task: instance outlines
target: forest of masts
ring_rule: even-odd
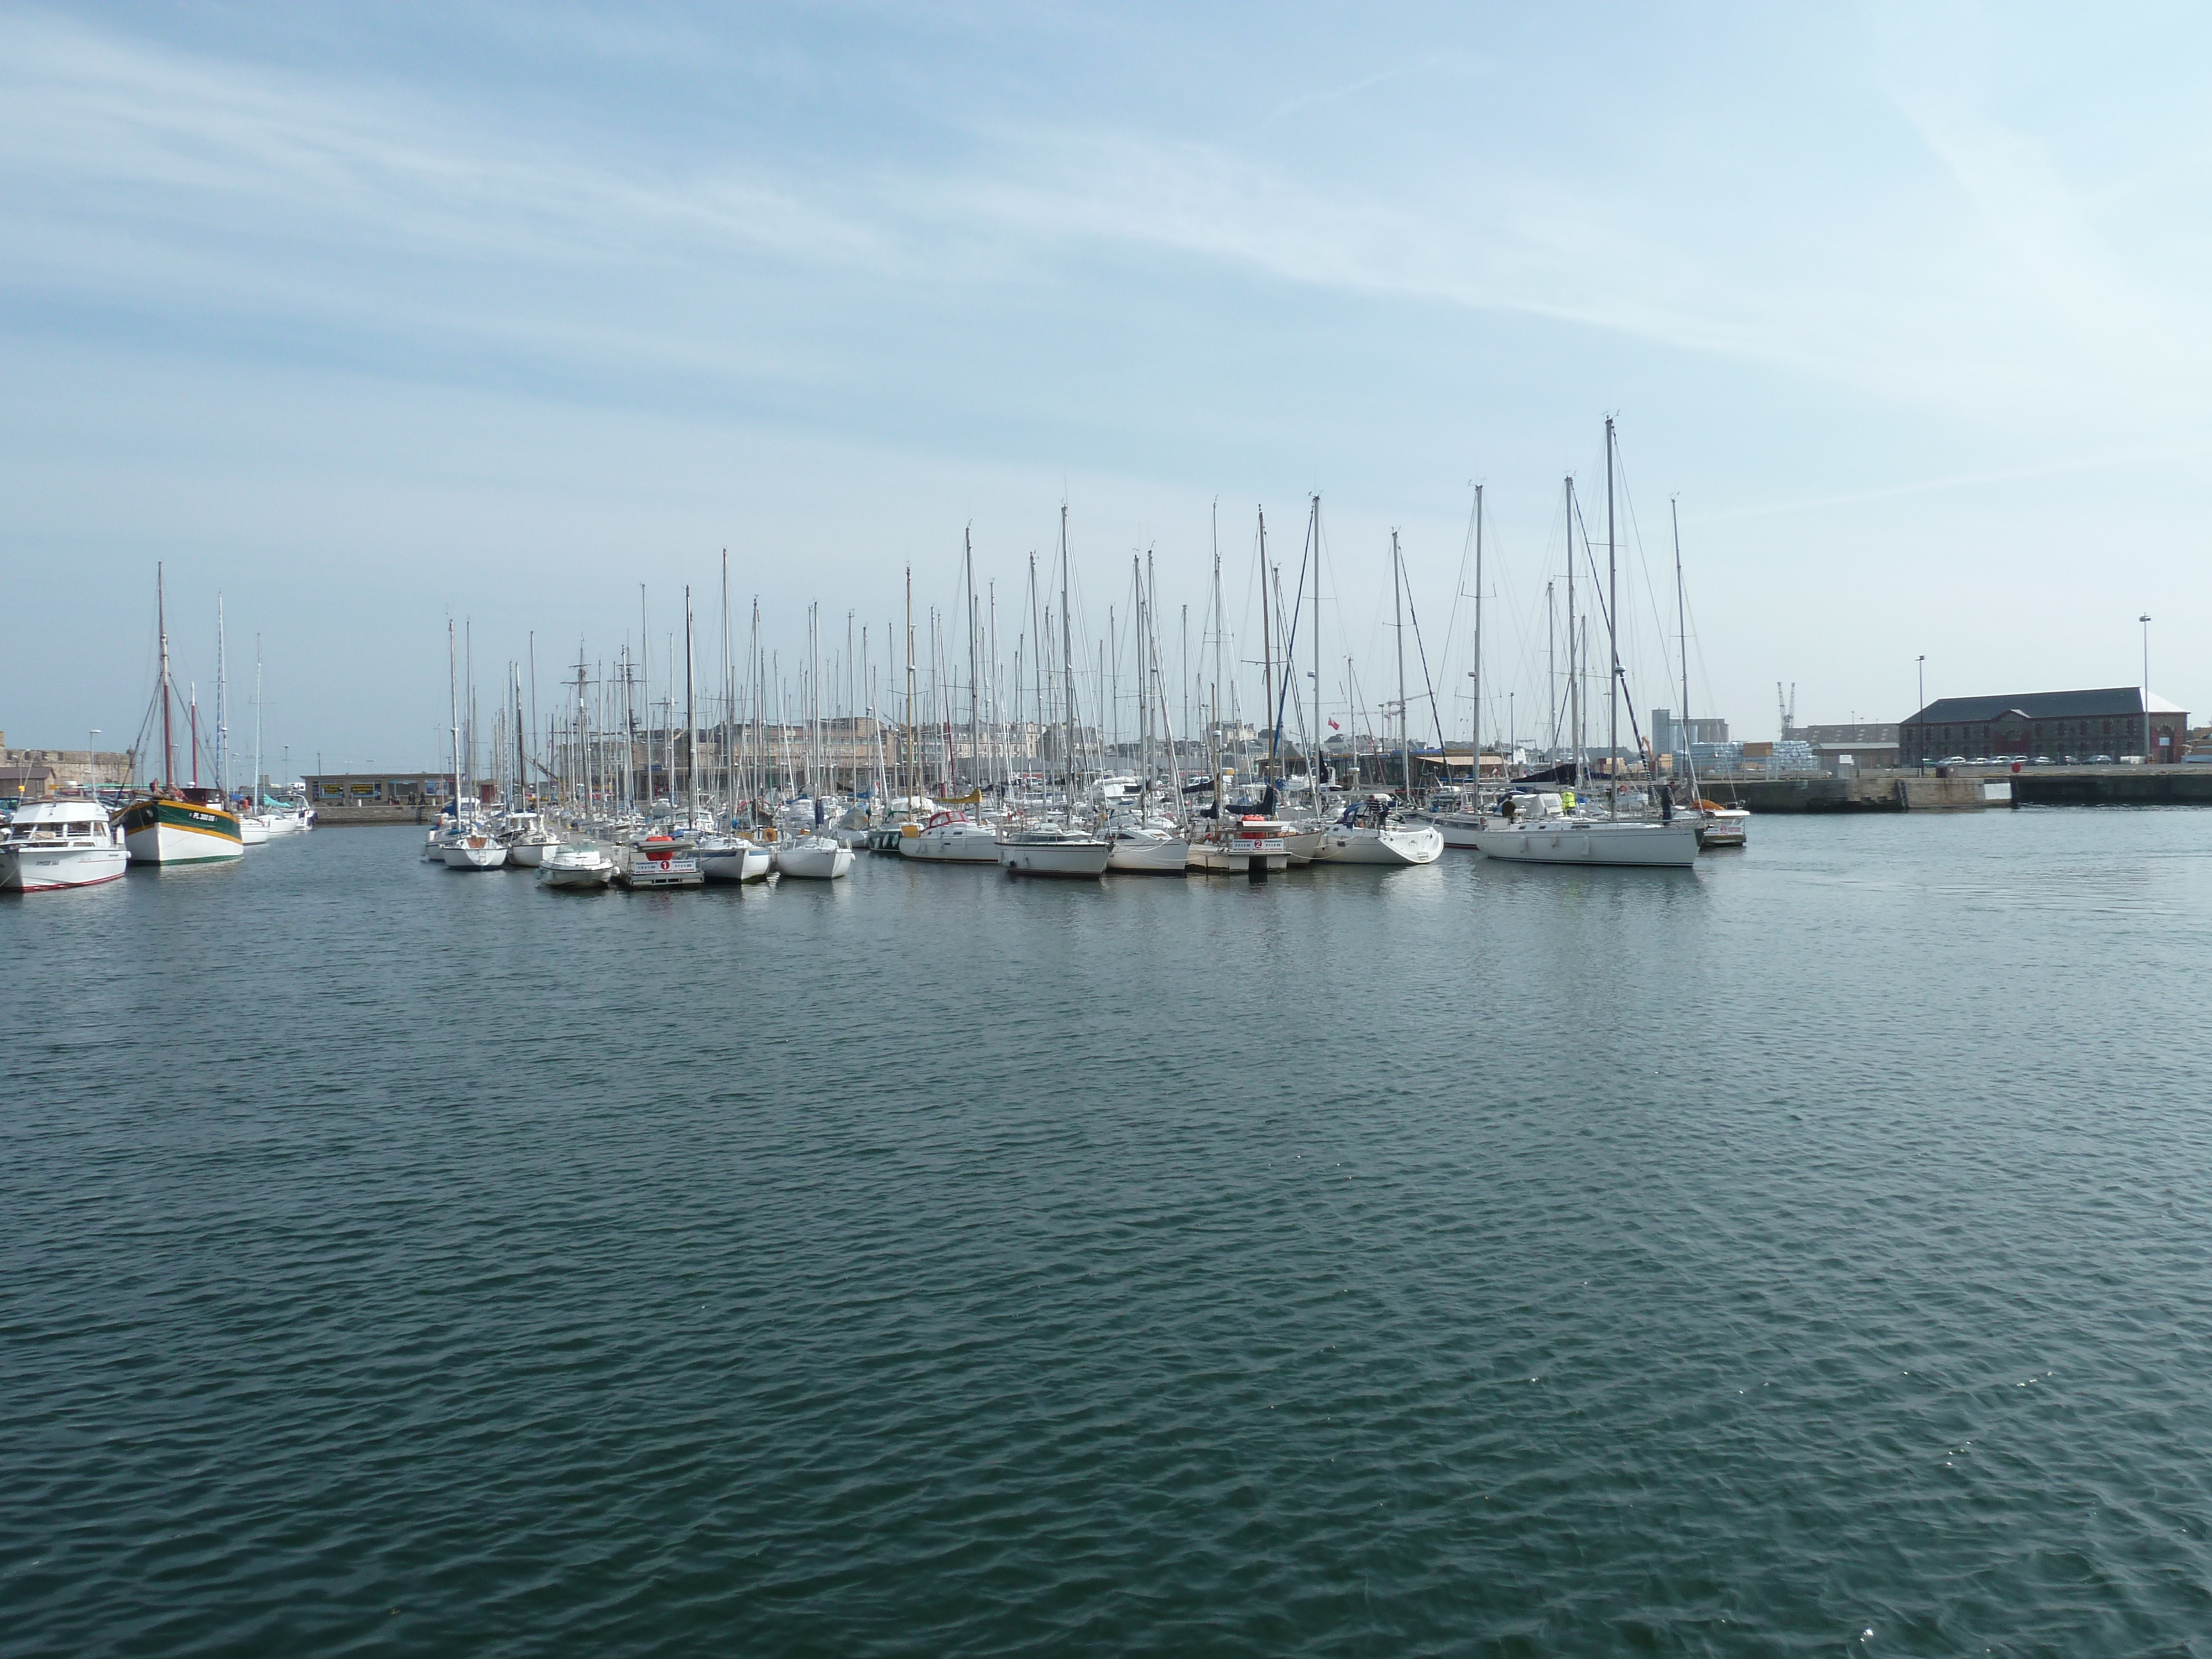
[[[827,626],[819,602],[807,606],[804,656],[793,664],[764,642],[759,599],[733,617],[726,551],[710,613],[684,587],[679,613],[655,635],[650,593],[638,588],[639,632],[597,660],[581,646],[550,686],[541,686],[534,633],[526,659],[508,663],[501,707],[484,722],[471,664],[465,675],[456,757],[469,793],[638,806],[698,798],[756,802],[846,793],[919,799],[1130,773],[1157,779],[1291,776],[1320,766],[1337,782],[1411,783],[1412,757],[1466,766],[1486,746],[1540,758],[1587,753],[1591,691],[1609,675],[1592,661],[1588,615],[1577,615],[1573,567],[1583,562],[1594,577],[1607,547],[1583,527],[1568,481],[1565,627],[1557,583],[1546,582],[1540,664],[1549,685],[1523,738],[1510,697],[1490,694],[1487,746],[1467,727],[1451,742],[1395,533],[1390,545],[1395,696],[1364,694],[1352,654],[1322,654],[1321,498],[1311,497],[1299,562],[1289,571],[1269,556],[1264,510],[1256,516],[1259,655],[1243,659],[1226,616],[1218,536],[1206,604],[1195,623],[1188,603],[1163,612],[1152,554],[1133,555],[1102,636],[1088,629],[1067,554],[1066,507],[1056,554],[1030,554],[1018,609],[1003,603],[996,580],[976,583],[972,544],[963,545],[957,605],[916,613],[909,565],[900,611],[877,626],[851,609]],[[1462,702],[1486,708],[1481,660],[1483,493],[1478,485],[1468,535],[1472,573],[1474,666]],[[1322,687],[1331,687],[1341,723],[1324,712]]]

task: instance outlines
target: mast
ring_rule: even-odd
[[[510,801],[510,810],[519,810],[527,792],[526,731],[523,718],[521,677],[520,665],[510,665],[515,714],[514,724],[515,749],[518,769],[514,790]],[[534,654],[531,674],[534,686]],[[531,720],[534,722],[534,696]],[[534,633],[532,637],[534,647]]]
[[[1398,693],[1401,733],[1401,781],[1405,801],[1410,803],[1412,795],[1410,769],[1409,727],[1408,708],[1406,696],[1403,647],[1401,559],[1397,531],[1392,531],[1392,552],[1394,582],[1394,614],[1396,646]]]
[[[528,635],[530,678],[529,709],[531,735],[534,741],[538,714],[535,661],[534,629]],[[529,792],[526,765],[523,793],[526,795]],[[549,752],[548,760],[550,763],[552,757]],[[549,731],[549,746],[550,743],[550,735]]]
[[[168,641],[166,627],[164,566],[157,561],[157,621],[160,649],[159,691],[161,699],[164,760],[162,787],[173,788],[174,774],[173,720],[173,693]]]
[[[261,781],[263,768],[262,685],[263,679],[260,636],[256,635],[256,672],[254,702],[254,756],[252,787],[253,815],[258,817],[261,810]]]
[[[454,626],[449,616],[449,707],[454,769],[453,774],[453,801],[456,832],[459,829],[461,822],[462,768],[460,752],[460,721],[459,714]]]
[[[1271,619],[1273,601],[1270,591],[1265,541],[1264,507],[1258,509],[1259,564],[1263,635],[1263,683],[1270,725],[1266,777],[1272,782],[1277,766],[1279,720],[1273,680]]]
[[[1076,723],[1074,671],[1073,664],[1069,596],[1069,556],[1067,537],[1067,504],[1063,501],[1060,517],[1061,589],[1060,620],[1063,640],[1063,679],[1066,742],[1064,751],[1066,763],[1065,800],[1066,818],[1072,821],[1074,809]]]
[[[733,807],[737,791],[733,739],[735,699],[730,647],[731,631],[727,574],[727,548],[721,552],[720,589],[721,629],[720,646],[720,677],[722,691],[721,752],[723,779],[723,805]]]
[[[1310,731],[1307,768],[1312,808],[1317,814],[1321,808],[1320,783],[1320,757],[1323,745],[1322,680],[1321,671],[1321,556],[1322,549],[1320,495],[1316,491],[1312,497],[1313,590],[1312,659],[1314,663],[1314,720]]]
[[[228,729],[227,720],[227,654],[223,599],[218,592],[218,674],[216,686],[216,742],[215,757],[215,781],[218,793],[228,802],[227,769]]]
[[[1700,796],[1694,768],[1694,758],[1687,732],[1689,692],[1686,648],[1686,610],[1680,542],[1678,499],[1670,496],[1670,520],[1673,536],[1678,605],[1678,643],[1680,657],[1680,729],[1685,733],[1680,741],[1680,751],[1686,760],[1692,806]],[[1656,757],[1655,752],[1653,763],[1656,769]]]
[[[1608,747],[1609,817],[1619,818],[1620,760],[1618,750],[1619,695],[1621,672],[1618,634],[1617,560],[1615,538],[1613,470],[1614,422],[1609,416],[1605,423],[1607,479],[1607,516],[1608,541],[1607,614],[1610,667],[1608,680]]]
[[[687,583],[684,591],[685,615],[685,688],[686,691],[687,765],[690,811],[696,818],[698,805],[697,747],[698,733],[696,714],[696,687],[694,666],[695,626],[690,589]]]
[[[916,757],[915,744],[916,712],[916,678],[915,656],[912,568],[910,564],[906,567],[906,606],[905,626],[906,659],[906,690],[904,728],[902,733],[902,780],[909,811],[915,793]]]
[[[1481,678],[1483,641],[1483,484],[1475,484],[1475,605],[1474,665],[1472,677],[1474,696],[1473,744],[1472,763],[1478,807],[1480,803],[1480,760],[1483,746],[1480,727],[1482,720]]]
[[[1574,785],[1578,790],[1583,786],[1583,769],[1581,670],[1577,616],[1575,562],[1572,556],[1576,514],[1573,478],[1571,474],[1565,480],[1566,538],[1566,631],[1568,648],[1568,721]]]
[[[980,738],[980,687],[977,650],[977,602],[973,581],[972,527],[963,530],[963,552],[968,603],[968,634],[969,678],[969,714],[970,787],[978,793],[978,817],[981,820],[980,790],[981,771]]]

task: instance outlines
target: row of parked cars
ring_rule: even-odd
[[[2069,754],[2055,757],[2048,756],[2028,757],[2010,755],[1973,757],[1956,756],[1947,757],[1936,763],[1942,766],[2010,766],[2015,763],[2038,766],[2064,765],[2104,765],[2134,763],[2136,757],[2128,757],[2117,761],[2112,755],[2075,756]]]

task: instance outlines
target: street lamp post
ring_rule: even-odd
[[[1924,673],[1925,654],[1922,653],[1917,659],[1919,699],[1918,712],[1916,716],[1916,753],[1918,769],[1924,775],[1926,763],[1924,750],[1926,747],[1924,714],[1926,708],[1924,688]]]
[[[2148,628],[2153,619],[2149,614],[2144,613],[2138,617],[2142,628],[2142,690],[2143,757],[2145,765],[2152,763],[2154,757],[2151,743],[2151,713],[2149,708],[2148,657]]]

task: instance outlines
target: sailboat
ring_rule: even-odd
[[[1084,878],[1101,877],[1107,868],[1112,845],[1105,839],[1079,828],[1072,821],[1079,769],[1069,595],[1066,505],[1062,503],[1060,546],[1062,569],[1060,619],[1062,637],[1064,802],[1061,817],[1000,830],[995,841],[998,862],[1008,873]]]
[[[454,769],[453,781],[455,817],[450,830],[433,836],[432,846],[447,868],[466,871],[502,868],[507,861],[507,848],[493,835],[473,805],[464,800],[462,730],[459,716],[453,629],[449,617],[449,708],[451,713]],[[473,737],[469,744],[473,757]]]
[[[1389,794],[1379,793],[1347,805],[1337,823],[1325,830],[1313,857],[1316,863],[1360,864],[1401,866],[1434,863],[1444,848],[1444,836],[1433,823],[1406,820],[1396,810],[1399,805]],[[1401,563],[1397,533],[1393,531],[1394,603],[1400,629],[1397,647],[1401,777],[1405,799],[1410,800],[1412,793],[1408,709],[1405,688]]]
[[[165,576],[157,564],[157,613],[160,658],[156,696],[160,699],[163,743],[163,779],[123,808],[119,819],[131,862],[155,866],[225,861],[242,858],[244,845],[239,817],[222,802],[219,791],[198,784],[197,714],[193,716],[191,783],[176,784],[173,716],[174,696],[166,624]]]
[[[1623,675],[1619,637],[1618,566],[1613,508],[1614,422],[1606,421],[1607,578],[1609,591],[1605,608],[1610,654],[1607,811],[1602,818],[1584,810],[1565,811],[1561,795],[1542,792],[1508,797],[1474,837],[1478,847],[1488,858],[1533,863],[1686,868],[1694,866],[1698,848],[1696,826],[1689,818],[1674,817],[1669,802],[1660,820],[1621,817],[1618,723]],[[1568,524],[1570,639],[1572,635],[1573,514],[1571,479],[1568,480]],[[1582,755],[1577,726],[1575,755],[1579,779]]]

